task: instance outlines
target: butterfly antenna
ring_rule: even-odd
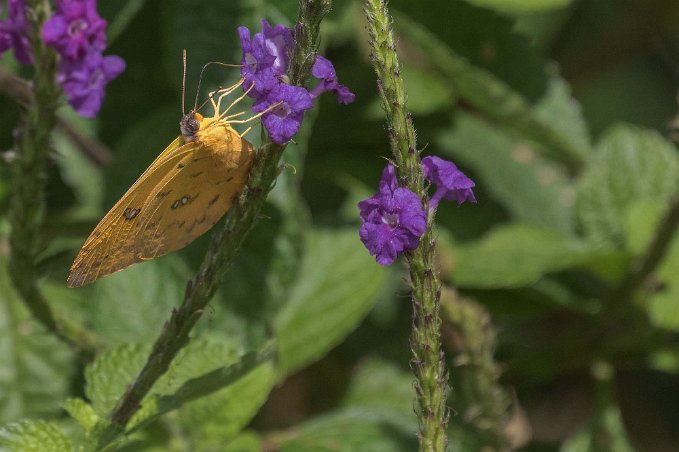
[[[182,114],[184,117],[185,113],[185,100],[186,82],[187,60],[187,54],[186,49],[183,49],[183,68],[182,89]]]
[[[205,64],[201,70],[199,78],[198,86],[195,99],[194,106],[195,111],[198,105],[198,100],[200,92],[200,89],[204,72],[207,67],[214,64],[227,67],[242,67],[242,65],[230,64],[214,61],[210,61]]]

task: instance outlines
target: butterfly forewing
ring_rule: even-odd
[[[180,136],[158,156],[121,199],[104,217],[86,241],[75,260],[68,278],[68,285],[72,287],[81,286],[122,269],[134,263],[149,259],[182,248],[213,226],[231,206],[234,198],[244,185],[252,162],[253,146],[226,124],[217,122],[210,125],[202,133],[199,140],[184,144]]]

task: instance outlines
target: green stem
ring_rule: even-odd
[[[41,25],[50,15],[50,3],[43,0],[32,0],[28,8],[27,15],[29,23],[35,70],[33,102],[28,103],[16,133],[15,154],[11,164],[12,191],[9,216],[11,231],[9,240],[11,248],[9,263],[9,272],[12,282],[31,313],[46,329],[83,354],[88,360],[99,346],[94,336],[66,319],[57,319],[37,285],[40,274],[35,264],[36,258],[43,247],[41,232],[45,214],[45,189],[47,180],[46,169],[50,150],[49,143],[50,135],[56,124],[55,112],[59,104],[60,89],[55,80],[57,57],[54,51],[45,47],[40,38]]]
[[[511,445],[505,429],[509,416],[510,398],[499,383],[501,371],[494,359],[496,343],[496,334],[488,311],[478,303],[461,297],[453,290],[444,288],[441,297],[442,317],[456,334],[454,355],[455,371],[452,381],[456,389],[452,395],[453,402],[460,415],[455,418],[457,423],[461,423],[470,430],[468,442],[477,450],[510,451]]]
[[[418,436],[420,441],[420,451],[444,451],[447,446],[446,430],[449,416],[446,404],[447,375],[440,343],[440,321],[439,310],[440,284],[434,266],[435,241],[432,232],[433,215],[429,215],[426,230],[417,248],[407,255],[409,265],[413,308],[413,328],[410,341],[413,354],[412,367],[416,377],[417,413],[419,417],[420,429]],[[384,0],[366,0],[365,5],[373,63],[378,78],[377,82],[386,116],[388,134],[400,183],[419,195],[426,210],[428,206],[419,154],[416,145],[416,134],[411,115],[407,112],[405,91],[391,27],[391,20]]]
[[[276,144],[266,140],[258,150],[246,187],[227,217],[224,228],[213,236],[212,243],[197,274],[187,285],[183,303],[178,309],[174,310],[155,343],[146,364],[134,382],[128,389],[110,415],[111,423],[109,430],[104,436],[107,441],[122,432],[156,381],[164,374],[179,351],[188,343],[191,330],[201,316],[207,304],[215,292],[223,275],[232,263],[247,235],[257,221],[268,194],[279,172],[279,161],[286,146]],[[297,25],[294,31],[296,46],[291,62],[289,76],[292,84],[303,86],[308,78],[318,47],[320,22],[330,9],[330,0],[301,0]]]

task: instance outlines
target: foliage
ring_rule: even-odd
[[[679,448],[674,430],[679,372],[679,241],[676,227],[679,193],[679,154],[667,125],[676,113],[679,9],[675,2],[535,0],[431,0],[424,9],[418,1],[391,0],[398,54],[421,147],[455,161],[476,183],[477,205],[441,205],[437,213],[438,265],[444,286],[454,286],[461,299],[446,301],[443,334],[448,372],[452,373],[450,439],[453,450],[492,450],[505,439],[527,451],[645,450],[660,442],[669,450]],[[344,107],[324,98],[285,152],[286,163],[265,209],[184,350],[150,392],[126,430],[109,448],[122,451],[415,450],[417,442],[408,338],[412,315],[403,266],[379,267],[359,242],[357,201],[373,193],[389,151],[369,56],[361,1],[337,2],[322,25],[322,43],[342,82],[358,95],[354,104]],[[99,12],[109,21],[109,51],[127,61],[127,71],[109,85],[98,120],[84,122],[63,106],[57,119],[76,133],[59,126],[51,139],[55,164],[49,168],[46,219],[41,233],[40,286],[57,319],[66,319],[94,334],[100,347],[89,364],[30,317],[9,279],[7,261],[10,187],[8,165],[0,166],[0,450],[97,450],[107,430],[110,411],[146,361],[151,347],[209,246],[209,233],[183,251],[135,266],[78,290],[64,288],[69,264],[86,234],[176,133],[180,115],[181,49],[188,49],[187,99],[193,99],[200,69],[206,61],[239,62],[236,25],[254,26],[264,16],[272,23],[294,24],[297,1],[177,2],[140,1],[99,3]],[[8,84],[0,83],[0,149],[10,149],[19,110]],[[237,79],[237,70],[210,66],[199,95]],[[31,74],[6,54],[1,57],[0,82],[11,72],[29,79]],[[110,152],[109,165],[82,156]],[[463,324],[483,319],[483,328]],[[494,389],[482,392],[475,381]],[[257,129],[248,138],[258,144]]]

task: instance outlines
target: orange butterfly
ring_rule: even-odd
[[[194,110],[183,116],[180,125],[181,134],[154,161],[105,216],[84,243],[73,264],[67,281],[68,287],[79,287],[125,268],[132,264],[154,258],[182,248],[207,231],[226,213],[245,185],[253,160],[254,146],[242,137],[249,129],[239,135],[230,125],[234,123],[246,123],[260,116],[259,114],[245,120],[233,120],[244,113],[227,115],[230,109],[243,98],[245,94],[234,101],[224,112],[220,113],[221,100],[243,84],[243,80],[233,86],[210,94],[209,99],[214,109],[214,116],[205,118]]]

